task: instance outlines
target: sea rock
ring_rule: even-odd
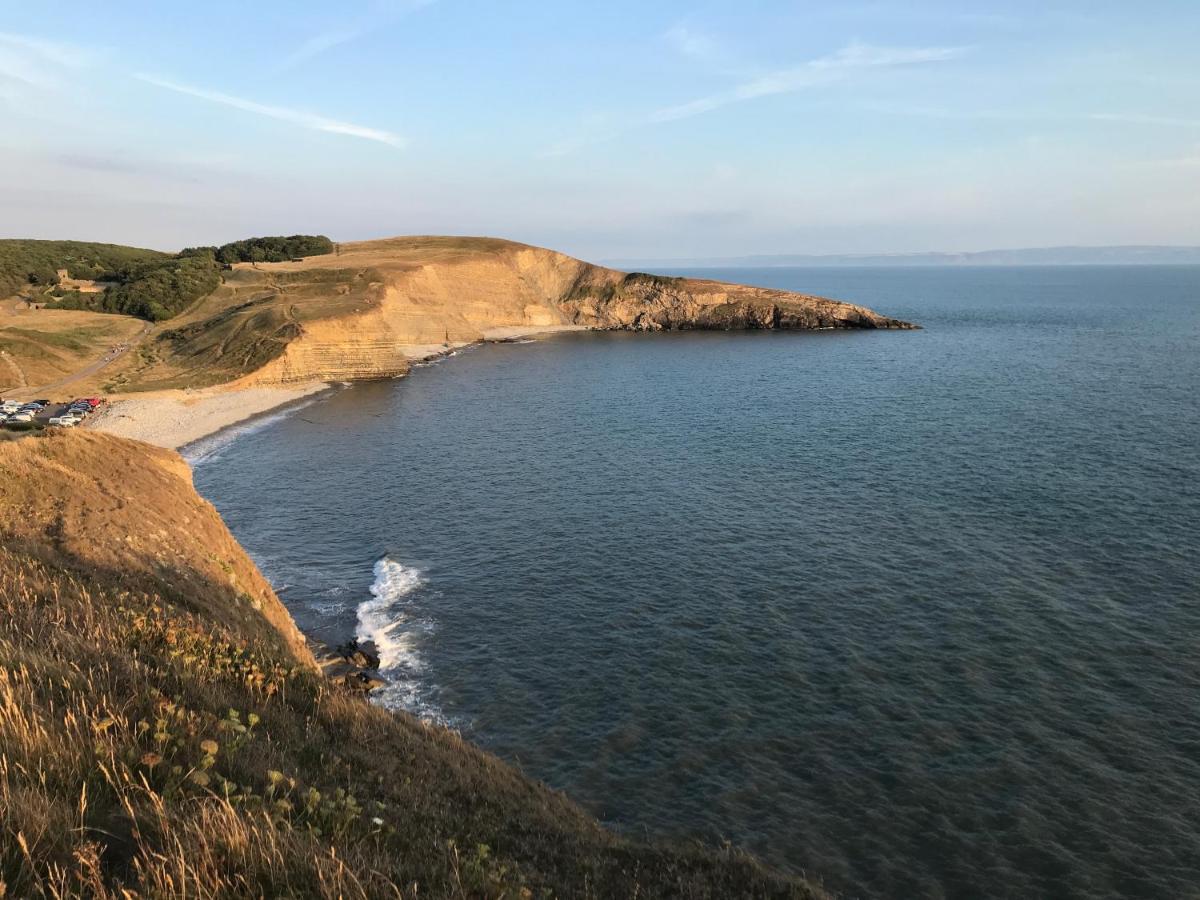
[[[352,690],[366,693],[386,685],[387,681],[377,673],[371,670],[358,667],[344,661],[334,661],[322,666],[323,672],[332,683]]]
[[[380,659],[376,645],[371,641],[358,642],[355,638],[337,647],[337,652],[340,657],[356,667],[367,669],[378,669],[380,665]]]

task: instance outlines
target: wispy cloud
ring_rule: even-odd
[[[537,158],[548,159],[567,156],[597,142],[599,140],[580,135],[574,135],[557,140],[536,154]]]
[[[583,116],[577,123],[574,132],[554,142],[536,154],[536,158],[547,159],[568,156],[588,146],[614,139],[622,133],[622,129],[615,124],[609,116],[597,113]]]
[[[434,4],[439,0],[374,0],[367,14],[354,22],[341,25],[310,37],[285,56],[277,68],[280,72],[292,69],[321,55],[330,50],[357,40],[373,30],[387,25],[411,13]]]
[[[836,52],[787,69],[781,70],[746,81],[728,90],[708,95],[686,103],[657,110],[626,122],[624,128],[608,127],[598,136],[592,128],[586,128],[553,144],[536,155],[540,158],[562,157],[599,142],[612,139],[630,128],[677,121],[737,103],[769,96],[791,93],[819,85],[831,83],[850,76],[854,71],[949,61],[960,57],[968,51],[963,47],[934,47],[912,48],[881,47],[852,42]],[[702,42],[693,48],[698,52],[704,48]],[[679,39],[687,36],[686,31]]]
[[[47,40],[9,32],[0,32],[0,48],[13,49],[36,57],[43,61],[66,67],[79,68],[90,64],[94,58],[94,51],[64,42]]]
[[[1094,113],[1087,116],[1090,120],[1119,123],[1189,128],[1200,128],[1200,119],[1179,118],[1150,115],[1122,113]]]
[[[0,99],[13,101],[32,92],[60,90],[61,86],[57,73],[62,70],[83,68],[94,60],[93,52],[70,44],[7,32],[0,32]]]
[[[264,104],[211,90],[186,85],[144,74],[138,74],[134,76],[144,82],[161,88],[237,109],[257,115],[286,122],[311,130],[354,137],[385,144],[397,148],[402,148],[407,144],[403,138],[388,131],[354,124],[299,110]]]
[[[358,28],[343,28],[316,35],[301,43],[279,63],[278,69],[283,70],[291,69],[331,49],[354,40],[364,34],[364,29]]]
[[[857,70],[887,68],[941,62],[961,57],[967,49],[960,47],[895,48],[853,43],[833,54],[815,59],[794,67],[776,71],[720,92],[656,111],[649,116],[649,122],[664,122],[684,119],[733,104],[764,97],[797,92],[818,85],[838,80]]]
[[[676,50],[683,55],[695,59],[708,61],[721,56],[720,45],[710,36],[681,23],[676,25],[667,31],[664,36],[667,42]]]

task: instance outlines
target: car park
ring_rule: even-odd
[[[23,402],[10,399],[0,401],[0,426],[32,425],[36,427],[47,425],[59,427],[74,427],[80,425],[104,403],[103,398],[85,398],[77,397],[68,401],[31,400]]]

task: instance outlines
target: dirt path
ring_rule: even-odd
[[[145,337],[153,327],[153,323],[146,323],[140,332],[122,344],[114,351],[109,351],[105,356],[64,378],[54,382],[38,386],[34,389],[38,392],[47,392],[56,391],[96,374],[127,353]]]
[[[7,390],[22,390],[29,386],[24,372],[20,365],[5,351],[0,350],[0,360],[6,363],[15,374],[18,382]]]

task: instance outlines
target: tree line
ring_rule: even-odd
[[[330,254],[334,251],[334,244],[328,237],[317,235],[293,235],[287,236],[256,237],[233,242],[217,247],[202,247],[188,248],[181,252],[181,256],[211,255],[220,263],[229,265],[239,262],[280,262],[299,257]]]
[[[188,248],[175,255],[116,245],[66,241],[0,240],[0,297],[28,287],[39,288],[58,285],[58,269],[66,269],[70,278],[103,281],[105,289],[95,294],[61,290],[46,305],[57,308],[83,309],[132,315],[152,321],[168,319],[196,300],[214,291],[220,283],[220,270],[238,262],[277,262],[299,257],[333,253],[334,245],[328,237],[316,235],[254,237],[218,246]]]
[[[72,278],[85,279],[102,279],[123,266],[145,261],[159,261],[169,259],[169,253],[111,244],[71,241],[4,239],[0,241],[0,296],[8,296],[28,286],[41,287],[57,284],[57,269],[67,268]]]

